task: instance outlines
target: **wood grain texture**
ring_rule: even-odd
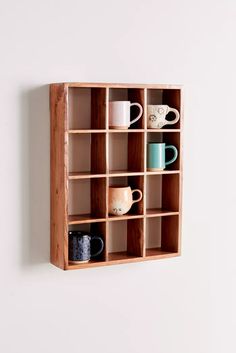
[[[180,180],[179,175],[166,175],[162,177],[162,208],[166,210],[172,211],[179,212],[179,198],[180,184]]]
[[[179,248],[179,217],[177,216],[172,216],[170,217],[163,217],[162,220],[162,233],[161,248],[165,251],[174,252],[178,252]]]
[[[52,263],[62,269],[66,268],[68,264],[68,251],[67,228],[67,147],[68,141],[65,132],[67,128],[67,90],[63,84],[50,85],[50,159],[51,163],[50,176],[50,214],[50,258]]]
[[[144,88],[163,89],[181,89],[183,85],[175,84],[148,84],[128,83],[95,83],[89,82],[91,83],[85,82],[64,82],[63,84],[68,87],[87,87],[89,88],[93,87],[107,88],[137,88],[139,89]]]
[[[102,174],[106,173],[107,169],[106,154],[106,135],[104,134],[91,134],[91,174],[93,174],[98,173],[96,174],[102,173]]]
[[[92,129],[106,129],[106,89],[104,88],[91,88],[91,125]]]
[[[127,225],[127,253],[131,255],[138,256],[143,256],[143,252],[144,246],[143,248],[144,241],[144,237],[143,233],[144,229],[143,230],[144,224],[144,220],[142,219],[134,219],[136,220],[131,219],[133,220],[128,220]]]
[[[144,133],[131,133],[133,134],[128,134],[128,171],[140,172],[144,172]]]
[[[94,218],[105,218],[106,216],[106,194],[107,190],[106,185],[106,178],[99,178],[97,179],[91,179],[91,190],[90,194],[91,202],[91,213]]]

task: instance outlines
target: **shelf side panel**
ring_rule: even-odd
[[[51,164],[50,171],[50,213],[51,211],[50,220],[50,259],[53,264],[63,269],[67,267],[68,260],[67,221],[67,184],[66,179],[67,175],[66,162],[66,153],[67,139],[65,133],[67,126],[67,90],[63,84],[54,84],[50,86],[50,160]]]

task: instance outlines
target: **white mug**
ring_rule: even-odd
[[[127,129],[131,126],[130,125],[134,123],[140,119],[143,113],[143,109],[142,106],[138,103],[132,103],[129,101],[113,101],[109,103],[109,128],[114,129]],[[131,121],[130,120],[130,108],[133,106],[138,106],[140,110],[139,114],[136,118]]]
[[[147,108],[147,120],[148,118],[147,124],[148,128],[155,129],[160,129],[165,125],[171,125],[177,123],[179,119],[179,113],[177,109],[172,108],[167,105],[148,105]],[[166,116],[169,112],[173,112],[176,116],[175,120],[170,121],[166,120]]]

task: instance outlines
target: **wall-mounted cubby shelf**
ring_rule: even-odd
[[[51,263],[64,270],[85,268],[173,257],[180,255],[182,187],[182,143],[183,109],[182,88],[178,85],[86,83],[59,83],[50,85],[51,131]],[[105,245],[102,254],[88,263],[70,264],[68,253],[68,234],[69,230],[79,230],[93,233],[102,237]],[[141,118],[127,129],[109,129],[109,101],[124,101],[137,102],[143,106],[143,112]],[[108,214],[108,199],[109,187],[115,185],[129,185],[133,189],[139,189],[144,193],[141,201],[133,204],[129,212],[121,216],[116,216]],[[147,171],[147,143],[155,141],[173,145],[178,149],[178,159],[161,171]],[[157,105],[166,104],[178,110],[181,118],[175,125],[167,125],[162,129],[147,129],[147,108],[149,104]],[[137,115],[135,108],[131,109],[131,119]]]

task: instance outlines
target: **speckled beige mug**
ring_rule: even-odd
[[[142,197],[142,191],[138,189],[131,190],[131,187],[127,186],[129,187],[111,186],[113,187],[109,187],[109,204],[108,202],[109,213],[113,215],[120,216],[125,214],[129,211],[133,204],[134,203],[141,201]],[[135,192],[139,193],[139,198],[135,200],[133,200],[133,193],[136,193]]]

